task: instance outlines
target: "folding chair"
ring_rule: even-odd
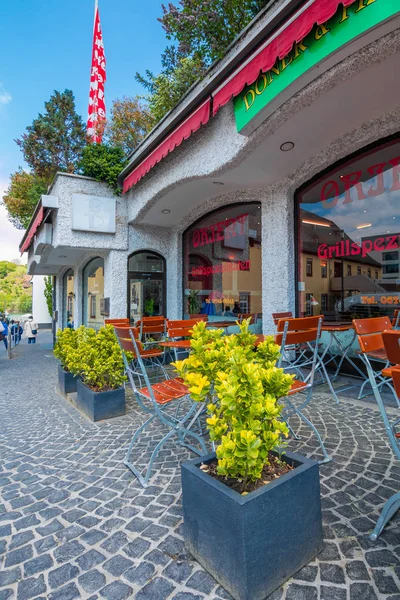
[[[284,401],[286,408],[283,414],[285,421],[295,414],[314,432],[320,445],[324,458],[319,464],[327,463],[332,460],[325,447],[322,439],[317,429],[309,419],[304,415],[303,410],[311,401],[315,373],[319,363],[318,350],[323,316],[291,319],[285,321],[279,320],[278,327],[282,333],[278,333],[274,341],[281,346],[281,351],[277,366],[288,371],[294,371],[300,375],[300,379],[295,379],[290,390]],[[298,407],[290,400],[296,393],[305,393],[305,398]],[[294,361],[288,360],[289,353],[297,353]],[[290,430],[296,439],[298,439],[289,424],[288,425]],[[303,369],[307,372],[306,376],[301,377]]]
[[[121,348],[124,341],[128,340],[128,345],[131,346],[130,340],[132,335],[137,340],[137,344],[142,357],[146,362],[154,365],[160,367],[166,376],[166,373],[163,366],[165,353],[164,350],[150,348],[150,349],[144,348],[142,343],[139,339],[139,328],[135,327],[118,327],[114,326],[114,331],[119,342],[120,342]],[[135,352],[133,352],[134,356]]]
[[[143,318],[137,322],[136,326],[139,327],[140,333],[140,340],[148,346],[155,345],[159,341],[164,340],[166,333],[166,328],[167,320],[163,317],[159,317],[157,318]],[[153,336],[158,336],[158,340],[153,341],[149,341],[149,337],[153,338]]]
[[[120,319],[105,319],[104,321],[105,325],[114,325],[124,327],[124,326],[128,326],[130,325],[130,321],[129,318],[122,318]]]
[[[251,325],[255,324],[258,316],[251,313],[240,313],[242,314],[238,314],[238,319],[239,323],[242,323],[243,320],[251,318],[249,319],[251,319],[249,324]]]
[[[369,372],[368,368],[371,369],[377,382],[378,387],[386,385],[395,393],[392,385],[382,374],[382,369],[388,368],[389,363],[383,341],[382,335],[384,331],[392,330],[392,324],[388,316],[363,319],[356,319],[352,321],[356,332],[360,348],[357,353],[367,368],[367,375],[360,389],[358,400],[370,394],[363,394],[365,386],[370,383]],[[380,368],[373,369],[371,362],[380,363]]]
[[[174,350],[175,360],[178,360],[178,354],[187,353],[190,346],[187,339],[183,339],[190,337],[194,326],[198,323],[198,320],[169,320],[167,324],[167,335],[171,343],[171,348]]]
[[[204,321],[208,321],[208,315],[204,314],[192,314],[190,315],[189,316],[189,320]]]
[[[400,313],[400,309],[396,309],[395,308],[394,313],[391,323],[392,323],[393,329],[398,329],[399,327]]]
[[[145,365],[139,343],[134,337],[134,333],[130,330],[130,340],[123,338],[119,339],[122,349],[131,352],[135,358],[130,364],[123,352],[125,367],[129,382],[139,405],[146,413],[150,415],[147,419],[134,433],[123,463],[133,472],[143,487],[147,487],[155,459],[165,442],[175,434],[179,444],[190,449],[200,455],[208,453],[204,441],[200,435],[190,429],[197,419],[204,407],[191,400],[188,389],[181,378],[168,379],[168,376],[157,383],[151,383],[148,371]],[[132,455],[136,444],[142,434],[154,420],[158,420],[162,428],[167,427],[168,431],[156,445],[151,454],[149,462],[144,475],[134,464]],[[200,445],[201,451],[185,441],[187,437],[193,438]],[[181,410],[184,405],[188,407],[183,409],[181,417]]]
[[[275,325],[276,327],[278,324],[279,320],[284,320],[289,318],[293,318],[293,313],[291,312],[275,312],[277,313],[272,313],[272,317]]]
[[[399,429],[400,417],[393,422],[390,420],[380,392],[380,386],[377,385],[375,374],[369,362],[367,364],[367,370],[372,389],[379,409],[381,414],[391,447],[398,460],[400,460],[400,433]],[[400,492],[394,494],[388,499],[384,505],[375,527],[370,537],[371,541],[375,541],[381,533],[388,522],[400,507]],[[399,331],[382,332],[383,341],[390,363],[392,358],[400,361],[400,351],[399,347],[400,335]],[[396,365],[383,370],[382,374],[386,373],[393,378],[394,387],[398,405],[400,408],[400,363],[398,362],[394,364]]]

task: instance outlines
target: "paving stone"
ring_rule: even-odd
[[[32,531],[24,531],[13,536],[10,542],[9,546],[9,550],[12,550],[30,542],[34,537],[34,535]]]
[[[105,549],[109,553],[113,554],[119,551],[121,547],[125,545],[128,541],[128,536],[124,533],[119,531],[113,534],[108,538],[101,544],[101,548]],[[81,536],[83,540],[86,536]],[[91,542],[86,542],[89,543]]]
[[[189,579],[186,583],[186,586],[190,588],[195,589],[200,592],[207,594],[210,594],[212,590],[217,584],[217,583],[207,572],[203,571],[196,571]]]
[[[307,565],[297,572],[294,576],[295,579],[308,582],[312,582],[316,579],[318,572],[318,568],[315,566],[311,566]]]
[[[55,519],[43,527],[37,527],[36,530],[38,534],[44,537],[57,532],[65,528],[64,527],[57,519]]]
[[[98,571],[98,570],[94,569],[87,572],[78,578],[78,582],[87,593],[92,593],[97,591],[101,588],[105,586],[106,580],[106,576]]]
[[[25,577],[33,575],[47,570],[53,566],[54,562],[50,554],[45,554],[26,562],[24,565],[24,575]]]
[[[45,582],[43,574],[39,576],[21,580],[18,584],[17,593],[17,600],[28,600],[35,597],[40,596],[40,594],[46,593],[47,588]]]
[[[137,539],[129,543],[123,548],[123,552],[130,558],[138,558],[144,555],[150,546],[150,544],[148,541],[138,538]]]
[[[7,537],[11,535],[11,525],[7,524],[8,525],[4,525],[0,526],[0,537]]]
[[[135,600],[165,600],[174,591],[175,587],[171,582],[162,577],[157,577],[143,587],[136,595]]]
[[[13,569],[5,570],[4,569],[0,570],[0,587],[4,587],[8,585],[11,585],[15,583],[19,580],[20,580],[22,575],[21,570],[19,567]]]
[[[66,527],[55,533],[55,537],[62,542],[67,542],[76,538],[85,533],[85,529],[77,525],[71,525],[73,526]]]
[[[53,589],[60,587],[69,581],[76,578],[79,573],[79,568],[71,564],[67,564],[53,570],[49,572],[48,579],[50,587]]]
[[[54,555],[58,563],[59,562],[65,562],[74,558],[83,553],[86,549],[78,541],[74,540],[64,544],[59,547],[54,551]]]
[[[352,583],[350,586],[350,600],[378,600],[374,590],[372,586],[368,583]]]
[[[34,545],[35,549],[38,554],[45,552],[46,552],[57,546],[57,542],[53,536],[49,536],[45,538],[34,543]]]
[[[110,573],[116,577],[118,577],[125,571],[133,565],[132,561],[126,558],[121,555],[118,555],[113,557],[104,563],[103,567],[106,571]]]
[[[394,594],[400,591],[400,587],[397,585],[392,576],[386,573],[382,570],[375,570],[375,568],[372,572],[373,579],[377,588],[381,594]]]
[[[124,600],[130,596],[133,591],[131,587],[119,581],[116,581],[111,583],[103,588],[99,592],[101,597],[107,600]],[[140,597],[137,594],[136,598]],[[157,600],[154,597],[153,600]]]
[[[310,586],[304,585],[300,585],[295,583],[291,583],[288,587],[286,593],[286,600],[317,600],[318,596],[317,588]]]
[[[371,579],[367,569],[363,561],[351,561],[346,563],[346,568],[347,576],[352,580],[369,580]]]
[[[145,559],[155,564],[156,565],[166,565],[171,559],[172,558],[157,549],[154,549],[146,555],[145,554]]]
[[[7,568],[19,564],[28,560],[33,556],[33,550],[32,545],[27,545],[20,548],[10,552],[6,556],[4,565],[6,569]]]
[[[73,600],[81,598],[81,595],[75,583],[72,582],[48,595],[49,600]]]
[[[368,552],[366,552],[366,560],[368,564],[372,567],[382,567],[395,566],[400,564],[399,560],[391,551],[384,549]]]
[[[23,529],[25,529],[33,527],[40,524],[40,520],[34,515],[30,515],[28,516],[18,520],[14,523],[15,528],[19,531]]]
[[[189,578],[192,573],[194,566],[186,561],[173,561],[163,570],[163,575],[171,579],[177,583],[183,583]]]
[[[143,561],[136,567],[130,568],[124,572],[124,578],[128,580],[131,583],[136,585],[141,586],[145,585],[153,576],[155,572],[155,568],[153,564]]]
[[[321,585],[320,592],[320,600],[346,600],[347,596],[347,589],[343,588],[331,586]]]
[[[338,565],[330,563],[320,563],[320,577],[323,582],[328,582],[336,584],[345,584],[345,577],[344,572],[342,567]]]
[[[11,588],[7,588],[9,589],[0,590],[0,600],[7,600],[14,597],[14,590]]]
[[[77,558],[76,562],[83,571],[92,569],[95,566],[103,562],[106,558],[104,555],[96,550],[92,549]]]
[[[86,532],[79,538],[81,539],[86,543],[90,545],[94,545],[96,544],[107,536],[107,534],[98,530],[91,530]]]

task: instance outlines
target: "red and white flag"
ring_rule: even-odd
[[[104,92],[104,87],[106,79],[106,61],[104,51],[104,47],[99,15],[98,2],[99,1],[95,0],[95,11],[93,41],[91,72],[87,127],[87,134],[91,142],[96,143],[101,143],[106,119],[106,112]]]

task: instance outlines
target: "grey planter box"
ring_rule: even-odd
[[[79,408],[91,419],[95,421],[121,416],[125,414],[125,390],[122,386],[120,389],[103,392],[95,392],[78,380],[77,385],[77,391],[76,402]]]
[[[309,562],[322,550],[323,544],[319,473],[319,466],[317,462],[286,451],[282,456],[282,460],[296,464],[295,469],[263,487],[245,496],[239,494],[199,469],[201,463],[210,463],[216,456],[212,454],[183,463],[181,467],[184,524],[183,533],[187,549],[206,570],[237,600],[263,600],[296,572]]]
[[[77,391],[77,378],[71,373],[62,369],[61,365],[59,363],[58,368],[58,387],[59,391],[65,398],[68,394],[73,393]]]

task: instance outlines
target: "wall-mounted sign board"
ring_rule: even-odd
[[[81,231],[101,233],[115,233],[116,229],[116,199],[112,197],[106,197],[81,194],[72,194],[72,229]]]
[[[332,64],[326,64],[326,69],[346,58],[338,52],[359,38],[361,47],[372,40],[360,39],[368,32],[389,19],[400,14],[400,0],[357,0],[347,8],[342,6],[332,18],[324,24],[316,26],[301,42],[294,44],[289,54],[282,59],[277,61],[271,70],[260,74],[257,80],[251,85],[245,88],[234,100],[234,111],[238,133],[248,134],[254,129],[248,126],[257,114],[263,111],[263,120],[281,104],[322,72],[314,68],[333,56]],[[357,49],[349,49],[349,54]],[[267,111],[270,104],[272,110]]]

